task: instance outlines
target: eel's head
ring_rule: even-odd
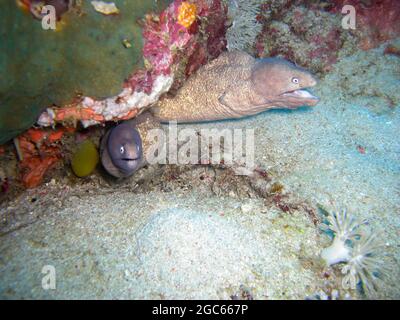
[[[104,137],[102,142],[101,159],[103,166],[108,173],[116,177],[127,177],[131,175],[140,168],[143,160],[142,142],[140,134],[133,126],[128,123],[123,123],[111,129]]]
[[[256,92],[265,98],[268,102],[276,105],[276,107],[283,107],[293,109],[302,106],[315,106],[320,100],[305,89],[316,85],[318,80],[309,72],[301,68],[286,60],[278,58],[265,58],[257,61],[252,71],[251,80]]]

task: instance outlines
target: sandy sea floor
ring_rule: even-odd
[[[385,246],[384,260],[387,270],[383,276],[380,289],[374,297],[400,299],[400,179],[399,102],[400,66],[399,57],[384,55],[382,47],[366,52],[360,52],[339,62],[329,74],[322,79],[314,91],[322,100],[316,107],[290,111],[272,111],[241,120],[194,125],[195,128],[251,128],[255,130],[256,163],[268,173],[268,178],[261,176],[256,179],[234,175],[231,170],[201,166],[186,167],[158,166],[145,169],[136,176],[121,183],[110,182],[97,174],[75,185],[65,185],[62,179],[57,179],[37,189],[27,191],[0,207],[2,221],[0,251],[0,298],[145,298],[156,299],[203,298],[305,299],[323,291],[329,296],[336,289],[340,298],[364,298],[357,291],[342,289],[340,269],[334,267],[326,268],[320,258],[320,251],[330,244],[330,239],[319,230],[317,204],[328,210],[346,209],[357,218],[368,219],[372,230],[381,230]],[[43,290],[41,269],[47,265],[56,267],[57,290]],[[282,184],[290,210],[283,210],[272,198],[261,191]]]

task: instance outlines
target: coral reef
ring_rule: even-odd
[[[263,6],[262,16],[264,25],[262,33],[258,36],[256,48],[258,56],[282,56],[300,65],[305,66],[316,72],[324,73],[331,70],[332,65],[336,63],[340,55],[347,55],[355,51],[356,47],[354,36],[346,30],[341,28],[341,15],[327,12],[319,7],[314,7],[305,2],[303,6],[301,1],[287,1],[286,6],[278,1],[274,1]]]
[[[37,124],[44,127],[49,126],[54,126],[58,123],[68,127],[76,127],[79,122],[86,127],[109,121],[127,120],[134,117],[145,108],[158,101],[161,95],[167,91],[179,88],[186,78],[209,60],[217,57],[226,47],[225,39],[227,7],[219,0],[208,0],[188,1],[176,0],[165,10],[160,14],[149,14],[144,17],[142,34],[144,41],[142,53],[145,68],[136,71],[132,68],[127,68],[131,73],[120,88],[121,92],[117,95],[102,99],[98,99],[93,95],[81,95],[69,104],[49,106],[38,118]],[[0,141],[4,141],[8,138],[14,136],[26,126],[31,124],[31,117],[24,118],[17,112],[11,116],[1,118],[1,122],[10,124],[4,126],[7,130],[3,136],[0,131]],[[46,171],[55,164],[51,161],[40,173],[34,183],[24,183],[28,186],[36,186],[42,179]],[[27,119],[28,122],[14,131],[9,130],[13,124]],[[21,166],[25,172],[34,171],[36,167]],[[123,6],[119,6],[121,13],[126,12]],[[126,47],[130,42],[124,44],[119,42],[119,45]],[[43,158],[38,160],[44,165]],[[101,18],[102,14],[96,13]],[[31,112],[36,112],[34,107]],[[2,109],[5,113],[7,108]]]
[[[262,25],[257,19],[257,18],[261,11],[261,6],[264,1],[260,0],[229,0],[228,11],[228,16],[231,24],[226,33],[227,45],[228,50],[243,50],[252,53],[256,38],[261,31]]]
[[[376,47],[386,41],[400,36],[400,2],[395,0],[367,1],[356,0],[346,1],[340,0],[318,1],[290,0],[276,0],[264,3],[259,19],[263,25],[263,29],[257,39],[256,49],[258,56],[273,56],[280,55],[299,64],[320,72],[323,74],[331,70],[332,66],[342,57],[353,54],[359,48],[366,50]],[[342,28],[342,20],[344,16],[341,11],[345,4],[354,6],[356,11],[356,30]]]
[[[334,238],[332,244],[321,252],[321,256],[328,266],[334,265],[340,263],[345,263],[340,270],[343,275],[342,284],[343,289],[356,289],[359,284],[366,295],[371,297],[378,288],[379,281],[380,279],[378,275],[383,272],[384,268],[382,258],[384,245],[380,240],[377,234],[370,231],[364,231],[361,227],[367,224],[367,220],[359,221],[344,210],[330,213],[326,216],[327,223],[321,224],[321,229],[328,233],[334,233]]]
[[[19,163],[19,170],[21,177],[21,181],[26,188],[33,188],[41,184],[42,181],[47,172],[55,166],[62,158],[62,152],[61,139],[66,132],[70,132],[74,130],[70,128],[62,128],[55,130],[45,130],[32,128],[27,131],[14,140],[20,162]]]
[[[99,100],[86,96],[74,104],[63,108],[50,108],[40,116],[38,124],[42,126],[48,126],[58,122],[73,121],[81,121],[85,127],[111,120],[124,120],[134,117],[144,108],[156,102],[162,94],[173,88],[178,88],[187,77],[210,59],[217,57],[226,46],[225,37],[226,6],[219,0],[201,0],[190,2],[176,0],[165,10],[160,15],[152,14],[146,15],[143,30],[144,45],[143,54],[145,69],[134,72],[125,82],[123,91],[118,95],[107,99]]]
[[[143,66],[141,26],[136,21],[150,11],[160,11],[171,2],[167,0],[157,1],[138,0],[132,1],[115,0],[116,5],[120,8],[121,13],[116,16],[105,16],[95,11],[90,1],[74,1],[75,5],[62,15],[61,21],[56,30],[43,30],[41,22],[24,10],[20,10],[14,1],[0,1],[0,72],[8,76],[0,78],[0,145],[31,126],[44,109],[53,105],[62,106],[74,102],[77,96],[82,95],[100,99],[118,94],[121,90],[125,79],[134,71]],[[128,49],[121,43],[126,39],[135,45]],[[26,6],[33,1],[24,0],[22,4]]]
[[[399,22],[400,18],[400,2],[397,0],[371,0],[367,1],[363,0],[332,0],[329,1],[331,5],[330,12],[339,13],[344,5],[352,5],[356,11],[356,29],[352,32],[358,37],[358,44],[360,48],[366,50],[377,47],[386,41],[396,38],[400,36],[400,26]]]

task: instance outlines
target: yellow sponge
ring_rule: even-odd
[[[73,172],[79,177],[85,177],[91,174],[97,165],[99,161],[99,155],[96,147],[91,140],[85,140],[78,148],[74,154],[72,158],[71,164]]]

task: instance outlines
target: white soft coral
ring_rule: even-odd
[[[367,224],[367,220],[359,221],[350,215],[345,211],[329,213],[327,217],[328,224],[322,224],[321,227],[324,231],[333,232],[335,236],[332,244],[321,252],[321,256],[329,267],[330,266],[339,263],[345,263],[341,270],[344,275],[341,286],[345,289],[356,289],[357,284],[361,284],[365,293],[370,294],[377,290],[376,282],[379,278],[377,276],[378,272],[383,270],[383,263],[380,256],[383,251],[382,249],[384,245],[378,238],[377,234],[370,232],[364,232],[360,227]]]
[[[362,236],[354,245],[351,257],[343,267],[341,271],[344,275],[342,282],[342,287],[345,289],[355,289],[358,282],[361,283],[364,290],[367,294],[372,294],[377,290],[378,272],[381,272],[385,269],[381,255],[384,244],[378,238],[378,234],[370,233]]]
[[[352,241],[360,235],[359,229],[361,225],[366,224],[366,221],[359,222],[353,217],[347,213],[344,209],[343,211],[330,213],[327,218],[329,224],[322,224],[321,228],[326,231],[332,231],[335,235],[332,245],[322,251],[321,255],[327,264],[328,265],[332,265],[341,262],[349,261],[351,257],[351,247],[349,246],[349,242]]]

